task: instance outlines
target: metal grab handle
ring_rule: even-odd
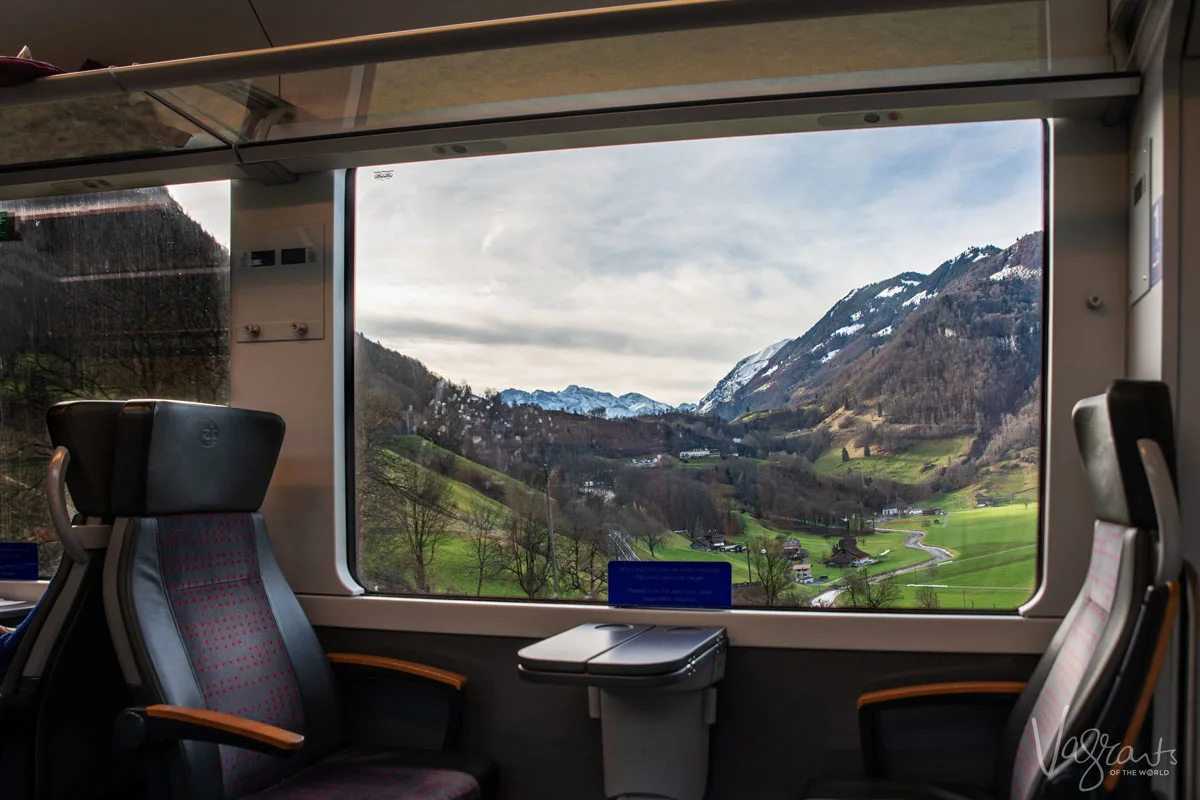
[[[1155,583],[1160,586],[1169,581],[1178,580],[1182,566],[1181,547],[1182,528],[1178,503],[1169,467],[1157,442],[1149,439],[1139,439],[1137,444],[1150,489],[1157,519],[1158,535],[1158,556]]]
[[[70,461],[70,454],[67,448],[60,446],[55,449],[49,464],[47,486],[50,515],[56,532],[65,553],[74,561],[81,564],[88,560],[87,552],[76,536],[72,524],[71,516],[67,506],[66,474]]]

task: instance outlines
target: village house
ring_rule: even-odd
[[[793,564],[793,579],[795,583],[804,584],[810,584],[813,580],[811,565],[807,563]]]
[[[807,561],[809,557],[808,551],[802,547],[799,541],[795,539],[788,539],[783,543],[782,550],[784,557],[789,559],[801,561]]]
[[[841,539],[834,547],[832,557],[825,562],[828,566],[842,568],[859,567],[863,565],[870,559],[870,555],[858,548],[856,540],[851,537]]]

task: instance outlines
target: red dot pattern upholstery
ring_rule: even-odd
[[[260,578],[253,522],[250,514],[191,514],[157,518],[159,565],[169,601],[208,710],[220,711],[304,734],[305,720],[298,682]],[[242,797],[278,782],[290,772],[287,759],[222,745],[218,747],[227,797]]]
[[[482,795],[476,779],[466,773],[442,769],[417,768],[406,766],[396,758],[386,754],[366,755],[348,753],[335,756],[304,771],[274,787],[254,796],[251,800],[479,800]]]
[[[1011,786],[1011,799],[1022,800],[1030,797],[1044,768],[1049,768],[1054,762],[1053,751],[1058,743],[1059,730],[1095,652],[1112,610],[1119,570],[1122,545],[1128,528],[1111,523],[1096,521],[1091,559],[1083,590],[1084,602],[1064,641],[1035,703],[1018,747]]]

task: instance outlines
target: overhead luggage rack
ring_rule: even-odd
[[[1044,0],[799,3],[776,0],[672,0],[662,2],[457,25],[51,76],[0,91],[0,186],[44,182],[38,171],[71,167],[87,178],[156,170],[206,169],[208,178],[263,174],[254,165],[288,162],[293,172],[324,168],[359,162],[345,154],[363,153],[363,163],[379,162],[378,150],[398,147],[379,135],[489,122],[561,119],[565,116],[778,98],[806,98],[905,89],[1015,83],[1023,100],[1093,99],[1136,92],[1136,86],[1114,80],[1114,62],[1103,42],[1051,24],[1052,6]],[[460,147],[422,147],[423,158],[467,156],[512,149],[472,135],[449,131],[437,140]],[[906,124],[922,121],[880,113],[867,102],[854,124]],[[954,101],[974,104],[997,101],[976,91]],[[1048,80],[1074,84],[1062,93],[1040,83]],[[824,111],[857,111],[835,102]]]

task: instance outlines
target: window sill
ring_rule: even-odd
[[[1043,654],[1061,620],[1054,618],[1029,619],[1014,615],[923,614],[898,612],[868,613],[830,611],[763,611],[759,610],[693,611],[654,609],[625,609],[599,605],[504,602],[379,596],[341,597],[301,594],[300,601],[313,626],[514,638],[544,638],[585,622],[619,621],[636,623],[726,626],[733,646],[825,650],[913,652],[957,652],[1011,654]]]

